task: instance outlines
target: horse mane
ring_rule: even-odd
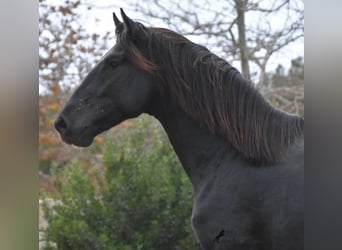
[[[192,42],[176,32],[160,28],[147,28],[147,37],[142,48],[132,42],[123,34],[119,37],[129,58],[139,67],[161,77],[166,93],[170,93],[171,97],[183,110],[197,121],[205,125],[214,133],[224,136],[237,151],[247,160],[256,164],[272,164],[284,160],[289,146],[293,144],[302,131],[304,124],[304,120],[297,116],[288,114],[275,108],[260,94],[252,83],[243,78],[241,74],[225,60],[212,53],[206,48]]]

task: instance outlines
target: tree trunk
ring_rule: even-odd
[[[246,38],[245,13],[245,8],[247,4],[247,0],[234,0],[236,8],[237,14],[238,35],[239,35],[239,46],[241,61],[241,66],[242,74],[246,79],[250,80],[249,60],[248,55],[248,50],[246,42]]]

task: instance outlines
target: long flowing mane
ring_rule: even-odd
[[[129,41],[124,31],[118,38],[125,50],[129,58],[141,68],[160,76],[164,85],[165,93],[170,93],[171,97],[183,110],[197,121],[205,125],[214,133],[226,137],[233,147],[242,154],[245,159],[257,164],[269,164],[282,161],[286,155],[289,145],[293,144],[303,129],[304,120],[298,116],[290,115],[273,107],[257,90],[253,84],[242,77],[240,73],[226,61],[212,53],[204,47],[193,43],[179,34],[166,29],[156,28],[148,28],[146,31],[147,39],[142,47]]]

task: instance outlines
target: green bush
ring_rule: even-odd
[[[192,208],[192,187],[169,143],[165,134],[160,128],[156,129],[155,123],[150,117],[142,116],[134,122],[130,128],[126,129],[112,142],[107,142],[104,148],[104,156],[103,160],[105,167],[104,176],[98,170],[96,181],[91,179],[77,161],[74,162],[64,170],[55,172],[56,178],[55,186],[61,194],[58,198],[61,202],[51,208],[46,204],[44,206],[45,216],[49,226],[44,232],[47,245],[45,249],[85,249],[147,250],[159,249],[170,250],[180,249],[187,250],[199,249],[191,229],[190,219]]]

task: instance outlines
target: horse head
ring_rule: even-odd
[[[111,48],[85,78],[66,104],[62,111],[59,115],[55,122],[55,127],[60,134],[62,138],[66,143],[84,147],[89,146],[92,142],[95,136],[127,119],[135,117],[148,109],[151,101],[151,97],[155,91],[152,72],[154,66],[141,54],[146,44],[148,29],[141,24],[130,19],[121,9],[121,13],[123,21],[121,23],[113,12],[113,16],[116,29],[117,41],[114,47]]]

